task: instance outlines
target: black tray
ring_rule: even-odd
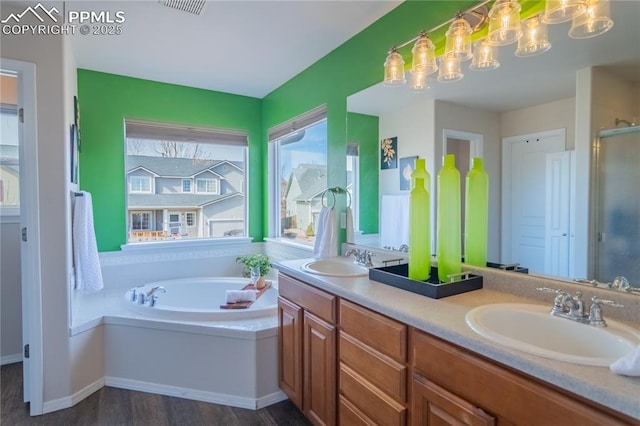
[[[528,268],[520,266],[519,264],[504,265],[499,263],[487,262],[487,267],[492,268],[501,269],[501,270],[514,272],[528,274],[529,271]]]
[[[438,299],[483,288],[483,283],[482,276],[471,274],[467,274],[457,281],[448,283],[441,283],[438,279],[438,272],[437,267],[431,267],[431,278],[427,281],[420,281],[408,278],[408,264],[403,264],[369,269],[369,276],[370,280],[380,282],[398,288],[431,298]]]

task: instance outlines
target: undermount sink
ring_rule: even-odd
[[[527,353],[547,358],[571,363],[595,366],[608,366],[614,361],[632,351],[640,342],[640,332],[626,325],[607,319],[607,327],[599,328],[550,315],[547,307],[535,305],[506,303],[484,305],[470,310],[466,316],[466,322],[475,332],[501,345]]]
[[[350,258],[345,258],[345,260],[339,259],[321,259],[310,261],[301,266],[301,269],[306,272],[318,275],[341,277],[351,277],[368,276],[368,269],[352,262]]]

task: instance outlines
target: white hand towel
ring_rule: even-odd
[[[93,292],[97,292],[103,288],[103,281],[99,259],[94,228],[92,202],[91,193],[84,191],[80,191],[81,195],[75,196],[75,200],[72,229],[75,278],[75,288],[88,293]]]
[[[252,302],[256,300],[256,290],[226,290],[226,303],[248,302]]]
[[[347,207],[346,210],[346,242],[350,243],[354,243],[354,228],[353,213],[351,207]]]
[[[314,257],[318,258],[331,257],[337,256],[337,238],[336,217],[335,208],[323,207],[319,215],[314,248]]]
[[[614,362],[610,365],[610,369],[613,373],[622,375],[631,376],[640,376],[640,344],[635,350],[622,357]]]
[[[403,243],[408,245],[409,227],[409,195],[383,195],[381,199],[380,222],[380,226],[381,244],[385,247],[399,248]]]

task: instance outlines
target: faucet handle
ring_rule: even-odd
[[[594,303],[602,304],[618,308],[624,308],[624,305],[609,299],[601,299],[596,296],[595,296],[591,299],[593,304]]]

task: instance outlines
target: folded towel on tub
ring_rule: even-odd
[[[226,303],[250,302],[256,301],[256,290],[226,290]]]

